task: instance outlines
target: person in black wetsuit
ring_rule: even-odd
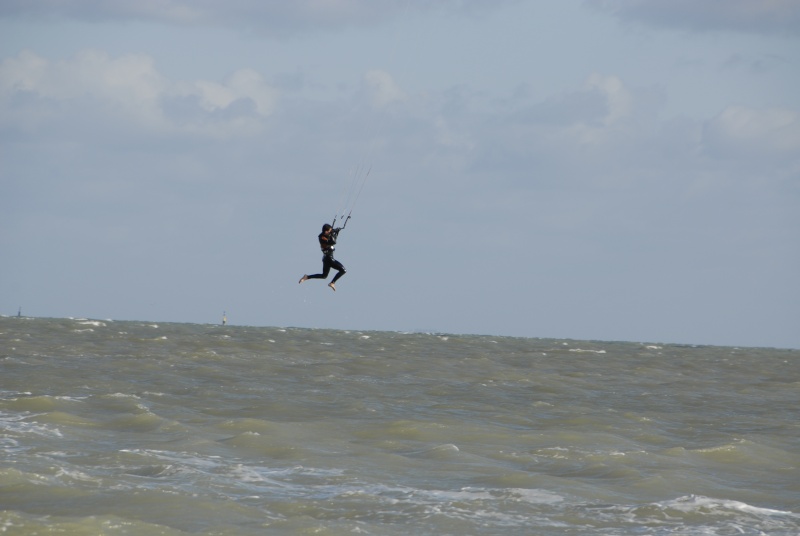
[[[334,259],[334,249],[338,235],[342,228],[334,228],[329,224],[325,223],[322,228],[322,232],[318,236],[320,246],[324,255],[322,260],[323,264],[323,272],[319,274],[309,275],[305,275],[300,279],[299,284],[310,279],[326,279],[332,267],[338,272],[328,285],[332,290],[336,291],[335,282],[346,273],[345,267],[338,261]]]

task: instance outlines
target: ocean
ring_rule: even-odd
[[[0,530],[5,535],[571,535],[800,535],[800,350],[412,333],[207,325],[125,321],[2,317],[0,327]]]

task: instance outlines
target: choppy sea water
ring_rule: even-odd
[[[0,318],[0,532],[12,535],[260,535],[267,534],[482,535],[797,535],[800,531],[800,351],[613,342],[104,321],[77,319]]]

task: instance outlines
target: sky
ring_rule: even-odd
[[[800,348],[800,16],[800,0],[293,0],[144,0],[135,2],[84,0],[4,0],[0,13],[0,314],[171,322],[220,323],[224,312],[230,325],[431,332],[592,340]],[[351,213],[335,254],[348,270],[333,292],[318,280],[297,285],[301,276],[322,271],[317,237],[323,223]]]

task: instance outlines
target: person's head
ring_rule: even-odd
[[[332,226],[331,225],[326,223],[327,224],[324,224],[322,228],[322,232],[325,233],[329,232],[332,228]]]

